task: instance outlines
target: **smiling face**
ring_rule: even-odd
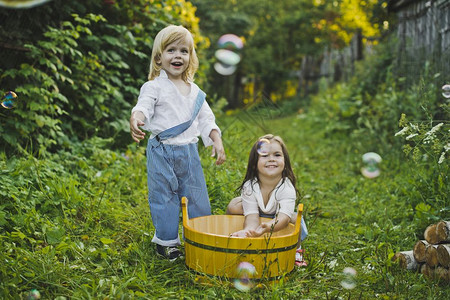
[[[250,180],[273,179],[289,179],[296,190],[296,178],[291,166],[290,158],[285,144],[281,137],[270,134],[266,134],[258,139],[253,145],[250,151],[247,167],[247,170],[242,184],[240,190],[246,182]],[[266,148],[267,140],[271,146]],[[264,145],[263,149],[260,148]]]
[[[190,55],[190,48],[188,43],[184,40],[180,39],[171,43],[166,46],[161,55],[160,59],[157,59],[156,61],[167,74],[170,80],[178,80],[183,79],[182,75],[185,72],[189,65]]]
[[[257,166],[258,174],[260,178],[264,177],[271,178],[282,178],[282,173],[285,167],[285,159],[281,145],[277,141],[273,140],[268,144],[264,144],[264,152],[259,155]]]
[[[194,80],[195,74],[198,68],[198,58],[196,54],[194,40],[192,34],[185,28],[183,26],[169,25],[160,31],[156,36],[153,43],[152,52],[149,71],[148,80],[152,80],[159,76],[161,69],[167,70],[168,76],[178,78],[180,70],[183,70],[181,77],[183,81],[187,83]],[[170,61],[166,64],[166,60],[176,53],[169,53],[175,51],[173,48],[171,51],[171,46],[187,48],[189,54],[187,60],[184,55],[181,56],[182,64],[181,66],[179,62],[172,65]]]

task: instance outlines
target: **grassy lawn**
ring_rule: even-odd
[[[243,178],[251,145],[261,134],[270,133],[279,135],[286,141],[301,192],[309,234],[303,245],[308,263],[308,267],[295,269],[289,276],[277,282],[264,282],[246,294],[235,289],[232,283],[220,278],[203,278],[188,270],[182,261],[171,263],[158,258],[151,240],[154,230],[151,223],[147,199],[144,147],[130,146],[128,151],[120,153],[108,150],[108,141],[92,140],[76,146],[69,152],[63,152],[36,159],[23,153],[15,157],[2,156],[2,184],[0,211],[1,239],[0,295],[6,299],[24,299],[31,289],[38,289],[43,299],[230,299],[443,299],[450,294],[449,286],[427,279],[415,272],[402,270],[390,260],[395,251],[411,250],[426,225],[414,220],[412,204],[405,189],[406,183],[414,180],[414,167],[396,151],[389,151],[389,147],[367,149],[363,140],[354,139],[346,133],[332,130],[319,114],[313,112],[281,118],[273,115],[244,113],[219,117],[227,154],[227,161],[223,166],[215,167],[209,148],[200,150],[214,214],[223,214],[226,206]],[[364,178],[360,173],[362,153],[376,151],[383,157],[380,176],[373,179]],[[347,266],[356,270],[355,288],[345,290],[341,284],[344,278],[343,271]]]

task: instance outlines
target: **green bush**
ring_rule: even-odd
[[[416,210],[416,219],[422,229],[424,229],[430,224],[446,218],[450,213],[449,188],[449,152],[450,148],[449,139],[449,126],[448,122],[444,121],[438,123],[431,120],[427,122],[415,121],[408,121],[406,115],[403,114],[399,122],[400,130],[394,135],[404,139],[403,149],[405,156],[410,159],[416,170],[414,173],[414,179],[410,183],[413,189],[405,190],[405,194],[408,199],[410,204]]]
[[[392,58],[392,42],[387,42],[379,47],[377,52],[359,64],[355,76],[348,82],[341,83],[313,97],[311,110],[324,122],[326,136],[339,135],[348,135],[352,137],[354,149],[363,153],[373,151],[380,153],[385,158],[391,161],[391,169],[401,165],[403,160],[413,159],[406,165],[415,169],[414,173],[401,174],[404,181],[402,196],[415,212],[414,219],[419,227],[418,234],[429,224],[447,216],[449,204],[448,197],[449,188],[448,167],[448,130],[449,108],[441,94],[439,82],[443,81],[443,75],[431,71],[438,69],[426,61],[423,66],[423,72],[417,82],[408,84],[404,78],[396,78]],[[403,136],[403,142],[398,136]]]
[[[129,140],[129,128],[128,121],[131,108],[136,102],[140,87],[147,79],[148,68],[153,38],[158,31],[170,23],[182,24],[191,29],[195,35],[199,53],[207,46],[207,40],[199,34],[198,23],[191,4],[182,0],[155,1],[152,5],[144,0],[138,0],[141,6],[124,1],[119,2],[102,12],[111,20],[101,14],[89,13],[84,15],[72,13],[68,19],[61,19],[57,26],[47,26],[39,39],[24,36],[25,58],[20,58],[21,64],[16,68],[1,69],[8,64],[0,64],[1,73],[0,82],[3,87],[12,87],[18,96],[17,107],[10,110],[3,110],[0,122],[0,133],[3,149],[11,153],[18,143],[23,146],[29,143],[42,153],[48,149],[53,151],[70,147],[72,142],[79,141],[96,136],[107,138],[114,137],[114,147],[125,147]],[[81,4],[67,9],[60,14],[64,16],[70,11],[102,11],[94,4]],[[171,10],[166,9],[167,5],[171,5]]]

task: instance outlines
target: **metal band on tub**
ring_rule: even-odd
[[[198,243],[188,239],[185,237],[184,239],[186,243],[190,244],[196,247],[208,250],[221,252],[230,253],[243,254],[241,253],[250,254],[260,254],[273,253],[282,252],[294,249],[298,246],[297,245],[296,243],[290,246],[278,248],[266,249],[234,249],[224,248],[206,245]]]

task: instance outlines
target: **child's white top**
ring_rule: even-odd
[[[159,76],[153,80],[147,82],[142,85],[136,106],[131,111],[141,111],[145,117],[143,129],[152,132],[150,138],[167,129],[187,121],[191,119],[196,99],[200,88],[194,83],[190,81],[191,89],[190,94],[186,96],[182,95],[172,81],[170,81],[165,71],[161,70]],[[197,142],[200,135],[205,146],[210,146],[214,143],[209,137],[211,130],[216,129],[220,135],[221,131],[215,122],[215,117],[206,100],[202,106],[197,117],[189,128],[179,135],[161,142],[174,145],[183,145]]]
[[[296,192],[294,187],[289,179],[285,177],[285,180],[281,179],[271,194],[266,206],[264,203],[261,191],[260,186],[256,179],[252,181],[246,181],[242,189],[241,196],[243,200],[243,206],[244,216],[251,214],[259,214],[259,209],[265,214],[276,214],[280,212],[285,214],[291,218],[294,212],[295,208]]]

